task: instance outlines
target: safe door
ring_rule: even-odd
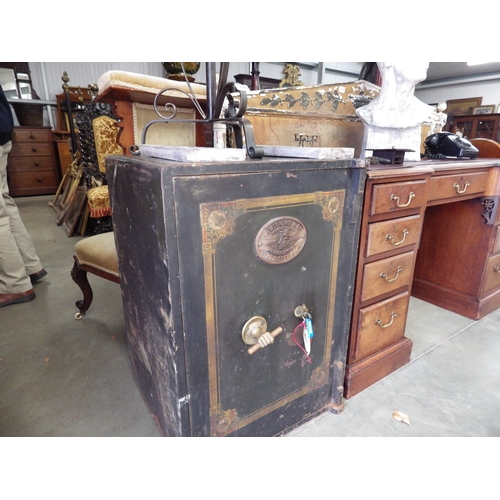
[[[293,175],[280,171],[177,177],[173,179],[186,366],[190,427],[193,436],[273,436],[321,412],[331,403],[333,387],[341,386],[345,356],[350,311],[346,297],[352,293],[353,270],[342,268],[341,251],[355,253],[354,225],[345,220],[346,194],[346,172],[324,169],[294,170]]]

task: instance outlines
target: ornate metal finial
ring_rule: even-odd
[[[70,80],[66,71],[64,71],[62,76],[61,79],[64,82],[62,86],[63,90],[67,90],[69,87],[68,83]]]
[[[286,64],[285,69],[284,67],[283,73],[287,76],[281,80],[278,87],[287,87],[304,86],[303,82],[299,78],[301,75],[299,67],[296,65],[290,64]]]

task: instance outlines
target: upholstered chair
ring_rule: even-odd
[[[104,233],[85,238],[77,242],[74,249],[74,265],[71,271],[72,278],[83,292],[83,300],[78,300],[75,305],[80,310],[75,315],[75,319],[81,319],[89,308],[93,299],[93,293],[86,274],[90,273],[99,277],[118,283],[120,282],[117,254],[114,237],[114,232],[106,232]]]

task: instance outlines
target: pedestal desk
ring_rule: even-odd
[[[473,160],[433,160],[388,167],[371,166],[368,171],[365,194],[350,338],[345,380],[345,397],[349,398],[409,362],[413,342],[404,335],[410,295],[473,319],[479,319],[500,306],[500,212],[498,208],[500,196],[500,159],[477,159]]]

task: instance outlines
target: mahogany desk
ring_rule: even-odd
[[[348,399],[410,361],[412,341],[404,336],[410,295],[473,319],[480,319],[500,306],[500,159],[469,160],[424,161],[389,167],[373,166],[369,168],[366,182],[352,320],[345,380],[344,396]]]

